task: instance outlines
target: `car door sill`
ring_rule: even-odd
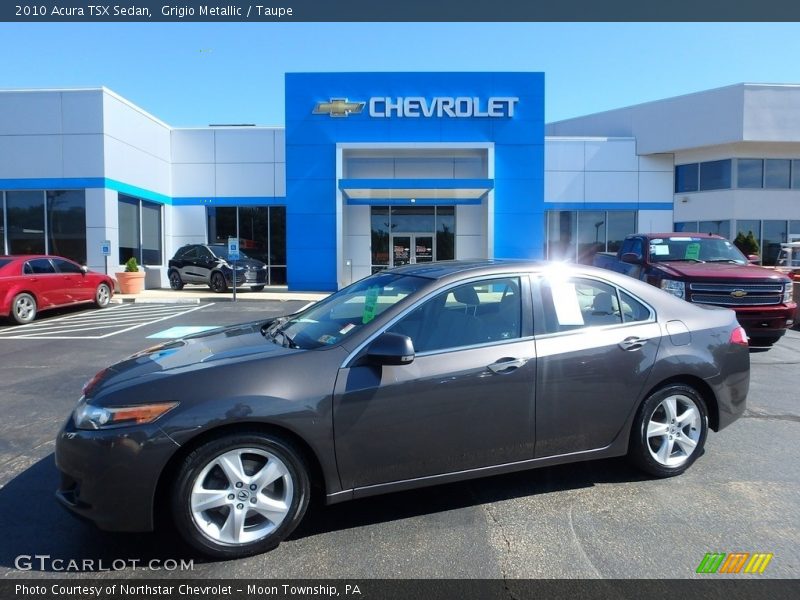
[[[498,465],[494,465],[472,469],[366,486],[354,488],[326,495],[326,504],[333,504],[353,499],[447,483],[515,472],[535,468],[588,460],[623,456],[626,452],[626,446],[613,443],[608,446],[596,449],[552,456],[531,459]]]

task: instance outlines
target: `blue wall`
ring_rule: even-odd
[[[498,258],[542,257],[544,229],[544,77],[542,73],[290,73],[285,76],[286,119],[287,237],[288,285],[293,290],[336,290],[336,142],[493,142],[495,146],[494,256]],[[396,117],[370,118],[368,105],[361,113],[338,118],[311,114],[315,104],[337,98],[367,102],[374,96],[393,97],[420,96],[428,99],[439,96],[464,97],[520,97],[511,118]]]

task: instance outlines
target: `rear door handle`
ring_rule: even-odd
[[[502,359],[492,364],[488,365],[488,369],[497,374],[505,374],[510,373],[524,365],[529,360],[525,358],[514,359],[508,358],[510,359]]]
[[[637,350],[643,347],[647,343],[648,339],[641,338],[634,336],[632,336],[625,339],[618,344],[624,350],[628,351]]]

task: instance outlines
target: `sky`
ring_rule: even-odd
[[[465,23],[119,23],[0,23],[0,89],[107,87],[172,126],[187,127],[219,123],[284,124],[284,72],[387,71],[543,71],[545,75],[545,118],[548,122],[743,82],[800,84],[800,23]]]

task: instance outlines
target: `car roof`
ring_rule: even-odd
[[[721,235],[696,232],[664,232],[662,233],[655,233],[633,234],[636,236],[643,236],[649,239],[660,238],[683,237],[698,237],[703,238],[724,239]]]
[[[0,258],[16,260],[25,260],[25,261],[33,259],[60,259],[71,260],[64,257],[52,255],[34,254],[26,254],[24,255],[4,255],[0,256]]]

